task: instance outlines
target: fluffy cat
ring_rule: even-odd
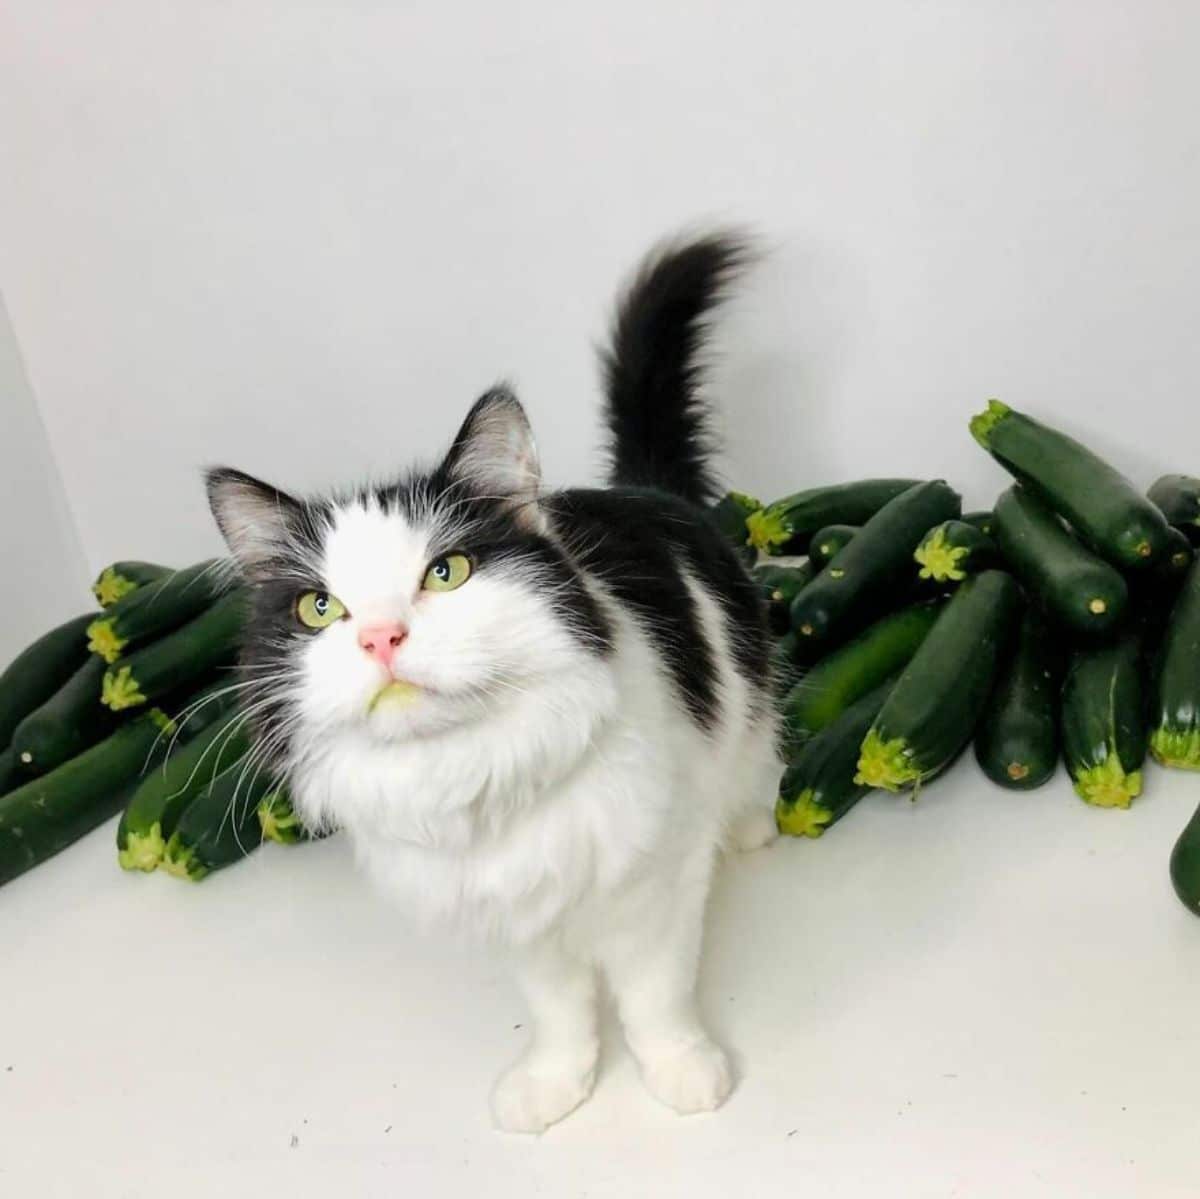
[[[492,1092],[492,1114],[501,1129],[538,1133],[579,1105],[592,1090],[597,1060],[597,973],[603,973],[615,995],[626,1036],[650,1092],[682,1114],[715,1109],[732,1089],[728,1060],[700,1023],[694,993],[706,900],[717,852],[724,843],[755,848],[775,835],[770,805],[779,771],[765,621],[757,590],[702,512],[714,494],[697,359],[709,314],[746,256],[737,238],[715,235],[665,249],[647,260],[618,309],[605,366],[612,463],[610,489],[543,492],[531,429],[515,396],[499,387],[475,403],[441,464],[388,486],[302,501],[232,469],[213,469],[207,477],[212,511],[254,597],[242,660],[258,759],[288,778],[298,809],[309,823],[343,828],[364,868],[411,912],[457,922],[508,945],[532,1016],[531,1044]]]

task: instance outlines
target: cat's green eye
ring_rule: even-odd
[[[299,621],[308,628],[323,629],[346,616],[346,610],[343,604],[335,597],[325,592],[311,591],[302,594],[298,599],[296,607],[296,614]]]
[[[429,591],[451,591],[461,586],[470,576],[472,572],[471,562],[465,555],[455,553],[438,558],[430,566],[423,580],[423,589]]]

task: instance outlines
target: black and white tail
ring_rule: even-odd
[[[708,315],[750,255],[745,237],[724,232],[657,250],[644,263],[618,307],[609,347],[603,355],[607,395],[607,421],[611,435],[612,483],[660,488],[702,505],[715,499],[720,486],[708,463],[713,447],[707,413],[698,392]]]

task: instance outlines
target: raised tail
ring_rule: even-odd
[[[714,449],[706,409],[698,393],[709,311],[723,298],[727,287],[750,256],[745,237],[722,231],[691,242],[671,244],[649,255],[618,307],[609,347],[603,354],[613,483],[663,489],[702,505],[719,495],[719,483],[708,463]]]

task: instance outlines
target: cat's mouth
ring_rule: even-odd
[[[414,683],[402,680],[392,680],[381,687],[373,696],[369,702],[367,712],[371,715],[377,708],[384,707],[398,708],[409,706],[418,699],[423,689]]]

